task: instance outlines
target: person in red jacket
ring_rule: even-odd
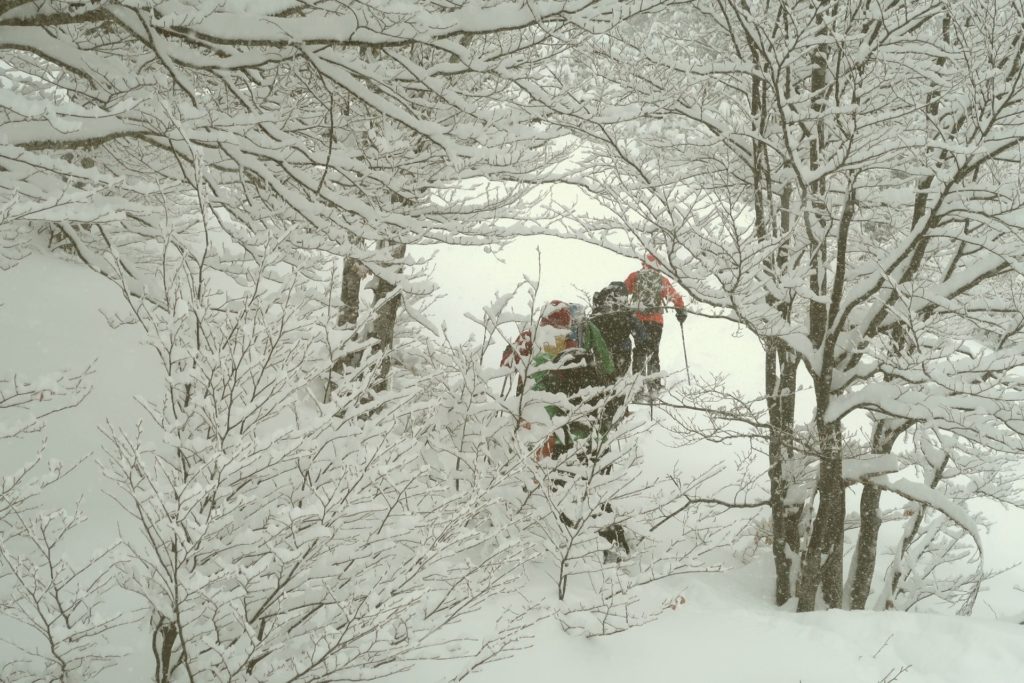
[[[631,273],[625,280],[626,289],[631,295],[637,309],[634,315],[633,335],[634,343],[632,369],[634,373],[647,375],[660,373],[659,350],[664,320],[663,311],[666,307],[666,302],[672,303],[678,322],[682,325],[686,318],[682,296],[675,290],[670,281],[655,268],[657,261],[653,254],[648,253],[642,265],[642,269]],[[659,388],[661,384],[660,380],[653,380],[649,386]]]

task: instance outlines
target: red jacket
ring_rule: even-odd
[[[661,279],[660,300],[663,302],[667,300],[671,301],[677,310],[683,310],[684,302],[681,296],[674,288],[668,278],[662,275]],[[663,325],[665,319],[661,308],[648,311],[640,311],[634,314],[637,320],[644,322],[649,322]],[[636,271],[627,276],[625,283],[626,289],[630,294],[634,293],[636,282],[641,271]],[[642,269],[648,269],[651,267],[645,264]]]

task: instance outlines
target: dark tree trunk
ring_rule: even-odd
[[[877,542],[881,521],[879,507],[881,488],[865,482],[860,500],[860,528],[851,571],[851,584],[849,602],[849,609],[858,610],[864,609],[869,595],[876,562]]]
[[[381,360],[376,380],[373,385],[374,391],[381,391],[387,388],[392,363],[391,354],[393,347],[396,321],[402,295],[394,283],[378,277],[379,281],[375,289],[374,306],[376,313],[371,329],[376,342],[373,347],[374,352],[381,352]],[[406,252],[406,244],[388,245],[394,259],[395,269],[401,273],[401,262]]]
[[[775,600],[777,605],[782,605],[790,599],[792,582],[792,558],[798,556],[800,543],[798,524],[800,516],[800,508],[787,505],[787,496],[791,482],[786,478],[785,463],[793,458],[793,430],[795,407],[796,376],[799,360],[778,342],[774,341],[767,346],[765,361],[765,380],[770,427],[768,445],[770,494],[769,498],[772,518],[772,548],[776,572]]]
[[[156,659],[155,683],[170,683],[172,674],[175,667],[173,662],[174,648],[178,633],[176,625],[171,621],[160,617],[159,623],[154,629],[152,646],[154,655]]]
[[[860,509],[861,523],[851,571],[849,599],[849,609],[863,610],[869,597],[876,564],[878,534],[881,524],[879,504],[882,489],[869,483],[864,483],[860,501]],[[895,425],[891,419],[883,419],[875,424],[872,436],[872,453],[880,455],[890,453],[897,439],[909,428],[909,422],[900,420]]]
[[[819,588],[826,605],[831,608],[841,607],[843,592],[843,555],[845,512],[845,489],[842,474],[842,426],[840,420],[826,420],[832,396],[832,380],[835,367],[835,339],[834,326],[842,301],[846,262],[846,242],[855,203],[853,188],[849,190],[839,223],[830,213],[826,195],[830,190],[822,174],[803,191],[805,204],[811,207],[807,229],[811,259],[808,271],[808,286],[815,296],[808,303],[808,333],[819,359],[810,369],[815,385],[815,427],[817,432],[819,467],[817,488],[818,506],[806,550],[801,561],[801,571],[797,586],[798,612],[816,609]],[[822,38],[812,51],[809,79],[811,108],[820,116],[814,128],[809,130],[808,165],[812,172],[818,170],[821,159],[830,142],[824,124],[828,96],[825,89],[829,71],[830,48],[826,13],[839,10],[826,0],[818,0],[822,11],[816,17],[816,34]],[[834,250],[830,253],[830,233],[835,235]]]
[[[350,257],[345,259],[342,275],[342,284],[340,308],[337,322],[339,327],[354,326],[358,320],[360,284],[364,268],[354,259]]]
[[[822,416],[827,408],[827,400],[819,399],[816,420],[819,442],[818,508],[812,527],[811,535],[801,563],[801,571],[797,587],[798,611],[810,611],[816,608],[819,588],[826,605],[831,608],[841,607],[843,588],[843,551],[845,512],[845,490],[842,474],[842,427],[839,421],[824,421]]]
[[[793,434],[795,407],[796,375],[800,361],[785,344],[776,338],[768,338],[765,347],[765,389],[769,418],[768,448],[771,516],[772,522],[772,548],[776,573],[775,601],[779,606],[791,599],[793,583],[793,558],[798,556],[800,545],[799,523],[802,506],[788,507],[787,500],[790,485],[784,465],[793,458]],[[758,122],[759,136],[752,141],[751,170],[754,194],[753,206],[758,240],[778,242],[778,246],[763,263],[768,272],[784,272],[787,267],[788,253],[786,241],[790,228],[790,210],[791,190],[787,185],[779,199],[779,208],[775,210],[772,166],[767,145],[763,142],[772,123],[765,101],[769,97],[765,81],[757,76],[761,68],[755,68],[751,77],[750,92],[751,117]],[[768,293],[767,300],[787,320],[789,315],[789,303]],[[758,50],[752,40],[747,42],[755,65],[759,64]]]
[[[361,283],[365,270],[361,264],[353,258],[345,258],[342,274],[342,282],[339,311],[337,323],[340,328],[354,329],[358,320]],[[333,372],[341,372],[344,368],[355,364],[361,354],[348,353],[335,358],[332,368]]]
[[[375,341],[370,351],[381,354],[381,358],[372,387],[375,392],[386,388],[392,364],[391,357],[398,311],[401,303],[401,293],[393,281],[377,276],[373,289],[372,318],[368,331]],[[341,298],[337,322],[340,327],[353,329],[358,320],[361,281],[367,270],[360,262],[352,258],[346,258],[343,268]],[[406,253],[406,245],[391,243],[380,246],[381,250],[386,250],[389,257],[386,262],[399,274],[402,270],[402,262]],[[363,353],[343,354],[333,362],[334,372],[341,372],[344,368],[357,364],[362,357]]]

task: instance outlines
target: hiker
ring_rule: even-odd
[[[582,307],[554,300],[544,306],[536,331],[525,330],[506,348],[502,358],[502,365],[506,367],[521,365],[523,371],[519,378],[518,393],[530,390],[565,395],[573,409],[586,403],[598,409],[582,420],[572,421],[547,436],[534,452],[534,457],[538,462],[549,458],[555,461],[578,445],[576,461],[585,466],[599,458],[604,434],[610,429],[615,407],[608,394],[593,389],[611,384],[616,375],[616,365],[598,326],[592,320],[584,318]],[[598,534],[625,553],[630,551],[621,525],[614,523],[598,530]],[[532,429],[534,420],[552,424],[554,418],[566,416],[566,411],[561,405],[549,404],[544,406],[547,421],[525,414],[524,429]],[[561,489],[575,477],[573,463],[569,461],[565,467],[558,468],[552,482],[554,489]],[[580,523],[559,510],[559,520],[568,527],[577,528]],[[611,513],[611,507],[605,503],[601,511]],[[606,553],[606,557],[618,557],[617,553]],[[526,405],[524,412],[532,411],[533,406]],[[601,473],[609,473],[606,467]]]
[[[646,375],[656,374],[660,372],[659,350],[663,327],[665,302],[672,302],[676,318],[681,326],[686,320],[683,298],[673,287],[670,281],[655,268],[658,259],[649,252],[642,263],[642,268],[630,274],[624,281],[627,290],[632,296],[635,311],[632,331],[634,342],[632,369],[634,373]],[[661,388],[661,379],[649,380],[648,387],[653,394]]]
[[[579,406],[584,399],[578,395],[584,388],[606,385],[613,379],[615,368],[611,355],[599,330],[590,320],[584,319],[582,307],[557,300],[553,300],[543,307],[537,330],[526,329],[505,349],[501,363],[504,367],[519,367],[517,382],[517,393],[521,394],[527,389],[555,394],[564,394],[572,405]],[[589,426],[574,422],[562,429],[558,435],[551,434],[535,456],[539,459],[546,457],[557,457],[568,450],[576,439],[589,433]],[[563,416],[567,413],[559,405],[549,404],[543,407],[548,418]],[[527,421],[538,421],[539,415],[528,416]]]
[[[614,366],[613,380],[618,380],[629,373],[633,349],[633,343],[631,337],[633,322],[633,310],[625,283],[621,281],[614,281],[595,293],[592,298],[593,306],[591,319],[602,335],[611,354]],[[602,415],[605,422],[604,431],[609,431],[619,411],[626,404],[622,389],[616,392],[609,392]]]
[[[517,393],[521,394],[525,388],[524,383],[527,379],[532,380],[532,388],[555,393],[575,394],[582,387],[605,383],[615,369],[609,351],[599,330],[588,320],[584,320],[581,306],[553,300],[543,307],[536,330],[526,329],[504,351],[501,361],[503,367],[520,366],[521,370],[518,380]],[[561,355],[557,365],[566,367],[535,369],[553,362]],[[567,363],[569,355],[579,356],[579,362]]]
[[[632,311],[629,300],[629,294],[625,282],[617,281],[609,284],[594,294],[592,299],[593,307],[592,320],[597,327],[605,341],[611,355],[615,368],[613,376],[617,379],[628,373],[630,368],[633,343],[630,336],[632,329]]]

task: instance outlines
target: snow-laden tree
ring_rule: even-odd
[[[406,246],[431,241],[487,244],[528,229],[520,180],[540,178],[562,152],[526,102],[532,69],[568,35],[600,33],[645,4],[592,0],[436,4],[428,2],[227,4],[26,2],[0,7],[0,47],[5,85],[0,128],[4,224],[50,229],[87,265],[117,282],[157,353],[165,378],[163,399],[151,405],[138,433],[109,432],[112,479],[135,530],[126,527],[129,554],[124,583],[147,604],[157,680],[316,680],[383,675],[411,657],[470,655],[470,664],[495,657],[515,638],[519,621],[480,635],[476,650],[439,651],[452,623],[513,581],[529,548],[518,531],[531,514],[510,515],[501,492],[521,489],[518,443],[497,438],[488,443],[497,460],[476,457],[473,478],[462,478],[466,443],[438,414],[438,405],[463,410],[461,399],[437,396],[442,386],[461,393],[450,362],[421,367],[393,338],[401,304],[417,318],[412,298],[430,289],[409,267]],[[514,431],[515,421],[481,420],[486,429]],[[474,389],[466,413],[486,413]],[[407,365],[391,373],[392,357]]]
[[[311,263],[302,269],[282,265],[278,243],[234,243],[218,230],[199,235],[191,225],[167,232],[162,249],[162,298],[133,296],[126,274],[122,288],[135,320],[147,333],[163,371],[164,390],[135,431],[108,431],[110,476],[130,525],[124,525],[126,553],[120,584],[145,602],[157,681],[317,681],[334,678],[374,678],[401,669],[413,658],[463,659],[468,667],[494,658],[515,641],[525,621],[514,613],[469,635],[453,626],[470,617],[489,597],[516,587],[531,549],[519,539],[520,519],[509,513],[502,492],[518,481],[523,462],[497,447],[502,456],[459,487],[451,486],[455,468],[441,456],[453,448],[443,424],[429,421],[447,367],[405,372],[389,391],[373,390],[379,354],[370,354],[335,376],[335,389],[324,402],[321,379],[330,348],[351,352],[331,322],[332,310],[319,302],[330,296],[326,262],[318,279]]]
[[[513,180],[540,172],[552,160],[535,115],[515,106],[534,63],[552,51],[552,31],[600,32],[644,5],[597,0],[501,2],[320,3],[146,3],[14,2],[0,8],[0,51],[5,93],[0,112],[0,153],[3,159],[0,200],[6,224],[43,224],[60,232],[68,247],[99,272],[140,279],[146,267],[132,247],[158,239],[169,220],[197,221],[196,203],[218,210],[209,220],[229,215],[257,242],[284,238],[282,258],[301,263],[303,251],[314,250],[346,259],[343,319],[349,323],[358,292],[360,264],[375,276],[374,314],[363,327],[387,349],[402,292],[428,289],[403,275],[405,245],[431,240],[490,243],[519,218],[520,191],[484,180]],[[159,292],[160,282],[132,282],[134,294]]]
[[[895,492],[968,528],[973,525],[937,486],[963,451],[950,450],[948,460],[930,461],[920,448],[896,448],[916,432],[954,433],[974,457],[981,448],[996,455],[1020,451],[1018,279],[1023,245],[1019,146],[1024,132],[1021,10],[1015,2],[857,2],[784,0],[762,3],[684,2],[623,26],[609,39],[595,40],[579,77],[617,113],[599,122],[563,110],[560,117],[588,135],[595,151],[579,181],[617,217],[596,227],[629,232],[696,300],[753,331],[764,346],[766,423],[778,602],[797,595],[799,609],[844,605],[844,532],[846,483],[864,481],[862,538],[853,573],[852,606],[863,606],[873,573],[880,488]],[[809,427],[817,481],[807,497],[786,474],[798,470],[794,420],[799,369],[810,377],[813,420]],[[865,454],[853,453],[843,419],[868,410],[877,424]],[[919,468],[920,477],[909,483],[886,473],[907,467]],[[1003,485],[980,494],[1013,497]]]
[[[18,450],[5,447],[15,440],[27,440],[43,430],[49,417],[77,407],[88,396],[87,373],[59,371],[41,377],[27,378],[16,373],[0,376],[0,444],[4,444],[5,474],[0,481],[0,619],[5,636],[0,674],[5,680],[70,682],[93,678],[112,665],[121,651],[108,636],[127,619],[113,611],[102,609],[114,583],[113,547],[98,548],[88,558],[75,557],[71,550],[86,518],[77,503],[54,511],[45,500],[53,489],[67,485],[68,475],[76,470],[75,464],[59,460],[42,445],[35,456],[20,464],[8,461]],[[7,252],[13,262],[18,255]]]

